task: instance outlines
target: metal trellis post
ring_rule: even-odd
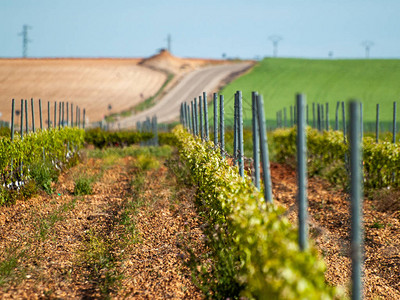
[[[238,90],[238,137],[239,163],[239,173],[241,177],[244,177],[244,156],[243,135],[243,119],[242,98],[242,92]]]
[[[324,110],[324,105],[322,104],[320,104],[320,107],[321,113],[320,115],[321,127],[322,132],[325,128],[324,129],[325,125]]]
[[[63,100],[62,105],[62,122],[61,126],[64,127],[65,123],[65,103]]]
[[[205,140],[208,141],[209,141],[209,129],[208,112],[207,96],[206,92],[203,92],[204,110],[205,128]]]
[[[335,117],[335,130],[338,131],[339,129],[339,114],[340,102],[338,101],[337,103]]]
[[[34,106],[34,101],[32,97],[31,100],[31,105],[32,121],[32,131],[35,132],[35,121]]]
[[[379,124],[380,126],[379,117],[380,106],[378,103],[376,106],[376,143],[380,142],[379,141]]]
[[[25,121],[26,131],[27,135],[29,131],[28,113],[28,103],[26,99],[25,100]]]
[[[73,115],[74,117],[74,112],[73,103],[71,103],[71,127],[74,127],[74,120]]]
[[[58,126],[59,130],[61,128],[62,114],[62,102],[59,102],[59,113]]]
[[[214,93],[213,96],[213,102],[214,114],[213,119],[214,139],[214,146],[216,147],[218,144],[218,97],[217,93]]]
[[[262,95],[257,95],[257,108],[259,125],[260,135],[260,139],[261,157],[263,170],[264,192],[264,198],[268,203],[272,203],[272,187],[270,171],[269,155],[268,150],[267,139],[265,119],[264,111],[264,107]]]
[[[190,133],[194,132],[193,131],[193,125],[191,115],[191,109],[189,104],[188,102],[187,107],[188,120]]]
[[[191,112],[192,128],[192,134],[195,135],[196,135],[196,127],[195,122],[194,109],[194,105],[192,100],[191,103]]]
[[[21,118],[20,122],[21,122],[20,127],[20,131],[21,141],[23,138],[23,132],[24,128],[23,124],[24,120],[24,101],[25,100],[21,99]]]
[[[359,103],[353,100],[350,104],[350,152],[350,163],[351,171],[350,175],[351,197],[351,247],[352,269],[352,299],[355,300],[362,299],[363,295],[362,277],[363,275],[363,250],[362,217],[362,180],[361,164],[362,160],[360,140]]]
[[[57,127],[57,122],[56,124],[57,116],[57,103],[55,100],[54,105],[54,121],[53,128],[56,129]]]
[[[260,156],[259,135],[259,126],[258,122],[257,103],[257,94],[256,92],[252,92],[252,113],[253,145],[253,150],[254,172],[254,184],[259,191],[260,189]]]
[[[395,143],[396,143],[396,131],[397,131],[396,127],[396,123],[397,107],[397,102],[393,102],[393,129],[392,136],[393,134],[392,142]]]
[[[296,98],[298,111],[297,134],[297,167],[298,177],[297,175],[298,183],[298,211],[299,233],[299,246],[302,251],[308,248],[308,228],[307,221],[308,217],[307,184],[307,167],[306,163],[307,159],[306,128],[305,115],[305,97],[301,94],[297,94]]]
[[[319,102],[317,105],[317,123],[318,131],[322,131],[321,124],[321,108]]]
[[[40,127],[42,131],[43,129],[43,124],[42,109],[42,103],[40,98],[39,100],[39,111],[40,123]]]
[[[284,127],[287,128],[287,111],[286,107],[283,108],[284,120]]]
[[[197,98],[194,98],[194,108],[195,130],[195,135],[198,136],[199,134],[199,130],[198,115],[197,108],[198,110],[197,102]]]
[[[237,91],[234,96],[234,118],[233,139],[234,137],[233,144],[233,152],[234,164],[236,165],[238,144],[237,124]]]
[[[346,136],[347,132],[346,129],[346,120],[345,109],[345,105],[343,101],[341,102],[342,104],[342,119],[343,131],[344,143],[346,143]]]
[[[199,96],[199,107],[200,123],[200,132],[201,140],[202,142],[204,137],[203,132],[203,109],[202,98],[203,97]]]
[[[11,123],[11,139],[13,142],[14,138],[14,124],[15,108],[15,101],[16,100],[12,99],[12,108]]]
[[[224,96],[222,95],[220,95],[220,142],[221,152],[221,156],[224,157],[225,155],[224,150],[225,152],[225,136],[224,117]]]
[[[293,117],[293,107],[291,104],[290,109],[290,122],[292,128],[294,126]]]
[[[69,124],[69,102],[66,102],[66,125],[68,128]]]
[[[315,130],[316,126],[316,122],[315,107],[315,103],[312,103],[313,118],[313,127]]]
[[[329,131],[329,103],[326,103],[326,112],[325,110],[326,116],[326,130]]]
[[[47,124],[48,122],[47,126],[48,124],[48,129],[50,129],[51,125],[50,126],[51,120],[51,110],[50,112],[51,108],[50,105],[50,101],[48,101],[48,106],[47,104],[48,112],[48,117]]]

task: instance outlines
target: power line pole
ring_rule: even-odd
[[[168,34],[167,39],[167,49],[171,54],[171,43],[172,41],[171,36],[172,35]]]
[[[28,39],[28,30],[33,28],[31,26],[24,24],[23,27],[23,31],[17,35],[24,37],[23,38],[23,57],[25,58],[27,57],[28,43],[29,43],[32,41]]]
[[[282,37],[277,35],[273,35],[269,37],[269,40],[272,41],[273,45],[273,57],[277,57],[278,49],[278,44],[282,39]]]
[[[367,60],[370,56],[370,48],[375,44],[371,41],[367,40],[363,42],[362,43],[362,47],[363,45],[365,47],[366,55]]]

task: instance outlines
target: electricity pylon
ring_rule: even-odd
[[[29,43],[32,41],[28,39],[28,30],[33,28],[31,26],[24,24],[23,27],[23,31],[17,35],[24,37],[23,38],[23,57],[25,58],[27,57],[28,43]]]
[[[370,48],[375,44],[371,41],[367,40],[362,42],[362,46],[364,46],[366,51],[366,58],[368,59],[370,56]]]
[[[172,41],[171,36],[172,35],[168,34],[167,39],[167,48],[168,52],[172,53],[171,52],[171,43]]]
[[[273,35],[268,38],[268,39],[272,41],[273,45],[273,56],[276,57],[277,57],[278,49],[278,44],[282,39],[282,37],[277,35]]]

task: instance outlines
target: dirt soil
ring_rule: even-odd
[[[9,122],[11,113],[11,102],[13,98],[17,101],[16,109],[20,109],[20,100],[33,98],[37,102],[39,98],[44,102],[42,106],[47,120],[47,101],[51,102],[51,110],[55,101],[59,102],[63,101],[72,103],[86,109],[88,121],[92,122],[101,120],[106,113],[124,110],[142,101],[156,93],[166,79],[166,74],[138,65],[139,59],[0,59],[0,110],[4,115],[0,118]],[[39,120],[38,110],[36,106],[37,116],[35,120]],[[111,104],[111,111],[107,108]]]
[[[161,165],[139,173],[135,157],[87,159],[81,164],[61,174],[54,195],[43,194],[26,201],[19,201],[14,205],[0,208],[0,298],[127,298],[148,299],[167,298],[190,299],[202,298],[201,292],[191,283],[190,271],[183,265],[179,246],[190,231],[192,240],[200,241],[198,248],[202,252],[200,223],[192,199],[194,191],[178,184],[176,179],[159,158]],[[364,199],[365,265],[364,289],[366,299],[400,299],[400,191],[383,190],[374,193]],[[348,194],[316,177],[308,179],[308,190],[310,225],[310,237],[327,264],[326,279],[330,284],[342,287],[348,294],[350,283],[349,234],[350,228]],[[287,213],[292,222],[296,225],[296,173],[290,166],[271,163],[274,199],[288,209]],[[74,182],[81,175],[96,178],[93,195],[73,196]]]
[[[201,299],[201,294],[191,281],[190,271],[185,267],[179,255],[180,251],[176,244],[184,238],[184,232],[189,231],[200,240],[201,233],[193,204],[189,198],[192,192],[177,186],[175,178],[161,162],[161,166],[140,172],[134,158],[127,157],[118,159],[90,159],[60,175],[59,182],[53,195],[44,194],[26,201],[18,201],[15,205],[0,208],[0,299],[36,299],[40,298],[61,299],[79,298],[88,299],[97,298],[163,299],[167,298],[182,299]],[[74,180],[82,175],[96,178],[92,195],[80,196],[73,195]]]
[[[42,107],[47,121],[47,102],[51,101],[51,112],[55,101],[72,103],[86,109],[87,123],[100,121],[105,115],[125,111],[157,93],[167,78],[167,74],[174,74],[174,78],[165,89],[166,92],[172,87],[188,72],[205,66],[226,63],[226,60],[222,60],[187,58],[179,58],[172,55],[167,51],[163,51],[158,54],[148,58],[128,58],[124,59],[102,58],[95,58],[91,59],[81,58],[37,59],[0,59],[0,111],[2,115],[0,119],[9,122],[11,118],[11,100],[16,99],[16,109],[20,110],[20,100],[33,98],[36,102],[39,98],[43,101]],[[36,103],[36,120],[39,120],[38,103]]]
[[[365,259],[365,268],[364,287],[366,299],[400,299],[400,192],[394,192],[386,190],[377,192],[369,198],[364,199]],[[330,284],[343,287],[348,292],[350,282],[351,262],[349,255],[349,235],[350,229],[349,196],[341,190],[333,187],[324,180],[317,178],[308,178],[308,193],[310,224],[310,236],[315,242],[327,265],[326,279]],[[288,208],[289,217],[295,225],[297,221],[296,192],[296,173],[290,166],[273,163],[271,169],[274,199]]]

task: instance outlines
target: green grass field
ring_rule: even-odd
[[[276,119],[276,112],[287,106],[289,119],[290,106],[295,104],[295,94],[300,92],[306,95],[307,104],[329,102],[329,112],[331,124],[334,120],[337,101],[346,101],[353,98],[361,100],[364,106],[364,121],[375,122],[376,114],[376,104],[380,103],[380,117],[382,121],[389,123],[393,117],[393,102],[400,100],[400,60],[326,60],[266,58],[260,62],[248,73],[232,82],[221,91],[226,100],[226,117],[233,112],[233,96],[236,90],[242,90],[244,102],[244,116],[246,125],[251,117],[251,91],[258,91],[264,98],[266,117],[271,122]],[[310,121],[312,117],[311,105],[309,106]],[[214,114],[210,106],[210,117]]]

